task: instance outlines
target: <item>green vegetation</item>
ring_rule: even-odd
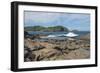
[[[45,27],[39,26],[34,26],[30,27],[24,27],[25,31],[40,31],[44,29],[45,29]]]
[[[30,27],[24,27],[24,30],[27,31],[45,31],[43,32],[47,31],[50,32],[63,31],[67,31],[68,32],[69,31],[68,28],[61,26],[57,26],[49,27],[37,26],[32,26]]]

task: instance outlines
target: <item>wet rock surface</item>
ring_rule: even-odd
[[[72,39],[74,40],[67,39],[63,41],[58,41],[54,40],[47,42],[34,41],[30,38],[29,37],[24,39],[24,60],[25,62],[36,61],[43,61],[58,60],[63,60],[78,59],[86,59],[90,58],[90,39],[86,37],[89,37],[89,35],[87,35],[83,37],[80,37],[80,39]]]

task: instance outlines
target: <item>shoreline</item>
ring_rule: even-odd
[[[73,38],[71,39],[66,38],[65,40],[56,40],[58,39],[54,40],[55,39],[50,40],[50,39],[47,41],[42,41],[38,40],[42,38],[40,37],[44,37],[42,36],[34,36],[30,38],[31,37],[25,37],[24,40],[24,60],[25,62],[34,61],[49,61],[54,60],[52,61],[57,60],[63,60],[78,59],[86,59],[90,58],[90,41],[89,34],[88,34],[86,35],[85,35],[82,37],[78,39]],[[37,41],[35,40],[38,39]]]

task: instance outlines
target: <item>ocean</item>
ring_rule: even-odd
[[[68,34],[70,32],[47,32],[35,31],[29,31],[27,32],[31,35],[35,35],[39,34],[44,35],[59,35],[64,34]],[[91,32],[88,31],[78,31],[73,33],[78,34],[78,36],[82,36],[87,34]]]

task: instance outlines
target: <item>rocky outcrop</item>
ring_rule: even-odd
[[[90,40],[90,34],[86,34],[86,35],[80,37],[81,40]]]
[[[90,51],[88,51],[84,49],[78,49],[70,52],[66,55],[66,59],[85,59],[90,58]]]
[[[77,39],[69,40],[67,39],[63,41],[57,41],[53,40],[49,42],[46,42],[34,41],[30,38],[25,38],[24,41],[24,60],[25,62],[34,61],[43,61],[58,60],[62,60],[77,59],[85,59],[90,58],[90,40],[88,39],[91,39],[87,37],[89,37],[89,33],[88,35],[84,35],[86,36],[79,38],[81,39]]]

